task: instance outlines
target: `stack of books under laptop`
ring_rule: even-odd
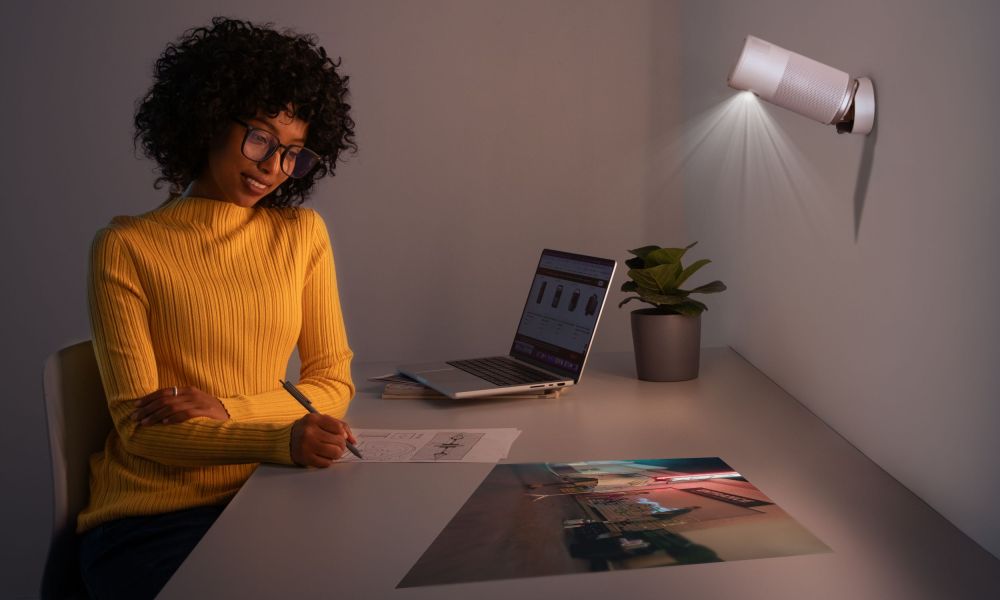
[[[371,381],[383,382],[385,384],[381,394],[381,399],[449,399],[448,397],[410,378],[400,374],[393,374],[369,378]],[[496,395],[485,397],[496,399],[557,398],[569,388],[558,388],[549,390],[527,391]]]

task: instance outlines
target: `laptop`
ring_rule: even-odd
[[[616,268],[616,261],[554,250],[544,249],[541,255],[511,348],[507,356],[402,365],[397,368],[399,372],[453,399],[471,398],[526,391],[540,391],[574,385],[580,380],[603,309],[607,293]]]

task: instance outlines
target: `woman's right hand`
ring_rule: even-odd
[[[135,408],[130,417],[140,425],[171,424],[180,423],[195,417],[206,417],[223,421],[228,420],[230,416],[224,406],[218,398],[193,386],[163,388],[134,401]]]
[[[356,445],[357,441],[346,423],[329,415],[314,413],[308,413],[293,424],[290,439],[290,451],[293,462],[301,466],[325,468],[341,457],[346,450],[346,442]]]

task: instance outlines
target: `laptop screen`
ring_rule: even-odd
[[[511,350],[511,356],[572,379],[577,380],[585,362],[615,268],[614,260],[585,256],[546,249],[542,253]]]

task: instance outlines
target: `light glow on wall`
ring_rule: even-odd
[[[762,102],[753,92],[742,91],[728,96],[725,100],[668,132],[654,150],[656,174],[654,180],[658,201],[670,202],[680,193],[687,203],[710,204],[723,222],[734,218],[744,225],[758,219],[773,220],[779,212],[782,216],[795,215],[804,235],[810,238],[827,237],[842,228],[829,226],[839,210],[848,203],[836,200],[829,182],[836,174],[825,174],[808,162],[805,155],[785,132],[771,112],[782,110]],[[819,136],[828,144],[826,131],[804,134]]]

